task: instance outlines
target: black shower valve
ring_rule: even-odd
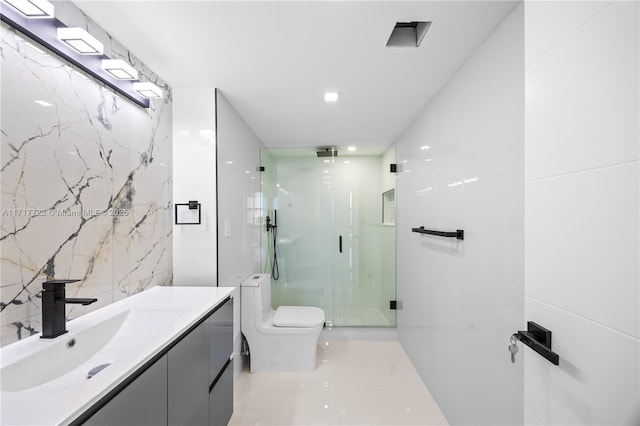
[[[268,215],[266,218],[266,228],[267,232],[268,232],[277,227],[277,225],[272,225],[271,223],[271,219]]]

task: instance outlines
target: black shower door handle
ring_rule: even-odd
[[[339,239],[339,252],[342,253],[342,237],[340,234]]]

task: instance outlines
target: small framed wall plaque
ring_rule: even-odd
[[[201,204],[196,201],[190,201],[187,203],[180,204],[176,203],[174,206],[175,210],[175,225],[201,225]]]

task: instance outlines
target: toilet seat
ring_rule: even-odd
[[[287,327],[310,328],[321,326],[324,324],[325,317],[322,309],[316,307],[302,306],[280,306],[277,309],[273,317],[272,324],[277,327]]]

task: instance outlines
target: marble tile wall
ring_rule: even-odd
[[[1,27],[1,107],[0,302],[1,344],[5,345],[41,331],[40,291],[46,278],[77,278],[83,281],[66,286],[68,297],[96,297],[98,302],[86,307],[67,305],[67,315],[70,319],[155,285],[170,285],[172,280],[172,204],[171,91],[160,79],[70,3],[66,2],[56,8],[57,16],[68,25],[83,26],[105,44],[105,54],[112,58],[124,58],[136,67],[145,80],[152,81],[165,88],[165,99],[153,101],[148,109],[141,108],[107,88],[3,23]]]

